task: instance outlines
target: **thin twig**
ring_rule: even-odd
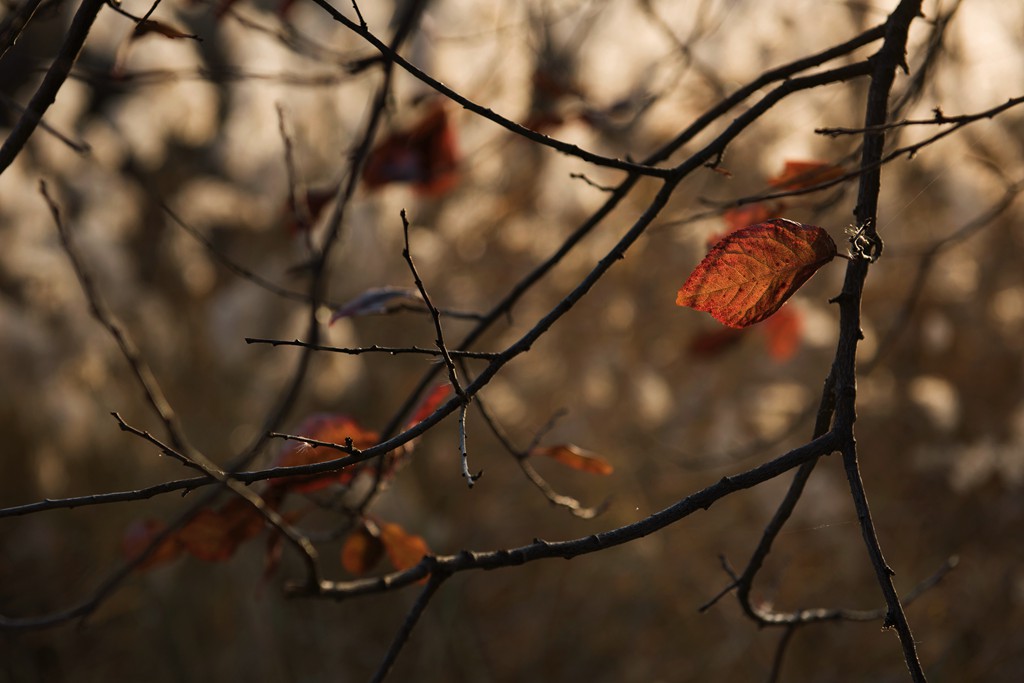
[[[402,625],[392,641],[383,659],[371,680],[372,683],[382,683],[387,676],[396,660],[430,601],[440,586],[449,575],[435,570],[430,572],[430,577],[417,599],[408,612]]]
[[[52,215],[62,246],[70,261],[93,316],[114,340],[128,364],[145,397],[146,401],[163,424],[170,438],[173,448],[181,452],[188,452],[190,449],[178,420],[152,372],[142,357],[127,331],[103,303],[96,286],[73,242],[60,214],[60,209],[50,195],[45,181],[40,181],[40,191]]]
[[[110,413],[115,419],[120,429],[139,437],[157,447],[162,454],[179,461],[184,466],[199,470],[201,472],[206,473],[202,467],[191,461],[188,457],[166,444],[162,442],[147,431],[137,429],[126,423],[124,419],[116,412]]]
[[[401,209],[400,215],[403,227],[404,247],[402,254],[413,277],[416,286],[430,314],[436,333],[435,344],[448,373],[449,381],[461,403],[458,423],[459,427],[459,449],[462,466],[462,474],[470,489],[482,475],[482,471],[476,475],[471,474],[468,463],[468,453],[466,443],[466,412],[471,399],[462,386],[453,359],[446,346],[439,312],[432,302],[414,263],[411,253],[409,237],[410,226],[405,210]],[[495,358],[492,363],[499,359]]]
[[[469,456],[467,446],[466,416],[468,408],[468,403],[463,403],[460,407],[458,422],[458,447],[461,459],[462,475],[466,481],[469,488],[473,488],[475,482],[481,478],[483,474],[483,469],[474,475],[469,471]]]
[[[38,124],[40,129],[49,134],[63,143],[77,153],[83,156],[88,156],[92,150],[91,146],[85,141],[77,141],[72,139],[49,124],[44,120],[40,119]],[[24,114],[26,109],[5,93],[0,93],[0,100],[7,106]]]
[[[278,119],[278,126],[283,145],[289,197],[289,203],[297,229],[304,237],[308,248],[312,252],[312,245],[310,233],[312,225],[306,185],[302,180],[295,163],[293,143],[287,129],[285,114],[283,105],[278,101],[276,108]]]
[[[26,0],[16,9],[9,12],[0,23],[0,60],[4,57],[9,49],[15,44],[25,28],[31,20],[41,4],[43,0]]]
[[[274,438],[304,443],[316,447],[324,447],[346,453],[355,456],[362,453],[361,449],[356,448],[349,443],[343,444],[319,440],[304,436],[275,432],[271,432],[267,435]]]
[[[485,402],[478,395],[474,404],[487,426],[509,454],[514,457],[521,470],[530,482],[554,505],[566,508],[575,516],[584,519],[591,519],[605,512],[611,503],[609,498],[597,506],[587,507],[575,498],[558,493],[540,474],[530,463],[529,454],[540,442],[543,437],[554,425],[557,420],[565,414],[564,410],[557,411],[536,433],[527,447],[521,450],[516,447],[504,430],[492,415]]]
[[[367,23],[363,17],[356,0],[351,1],[352,6],[357,18],[359,25],[362,29],[367,29]]]
[[[783,661],[790,642],[798,627],[798,624],[790,624],[784,630],[780,638],[776,648],[768,678],[766,683],[779,683]]]
[[[911,126],[940,125],[955,124],[962,126],[983,119],[991,119],[999,114],[1024,102],[1024,95],[1008,99],[1005,103],[977,113],[950,116],[943,114],[940,108],[934,108],[934,118],[928,119],[904,120],[857,128],[850,128],[836,127],[815,129],[815,133],[832,137],[837,137],[843,135],[861,135],[865,133],[878,133]]]
[[[265,344],[273,346],[293,346],[322,351],[352,355],[358,355],[374,353],[388,354],[392,356],[414,354],[436,356],[441,356],[441,350],[416,346],[406,347],[392,347],[376,345],[365,347],[338,347],[318,344],[314,345],[298,340],[288,340],[245,337],[246,344]],[[451,358],[462,358],[482,360],[493,360],[501,354],[494,352],[483,352],[452,350],[447,351]]]
[[[456,393],[465,405],[470,401],[460,382],[455,365],[445,343],[443,331],[440,319],[440,313],[431,301],[424,284],[417,270],[411,254],[409,235],[410,225],[405,210],[401,209],[400,215],[403,227],[404,247],[402,254],[413,277],[416,286],[430,314],[436,334],[435,343],[448,372],[449,380]]]

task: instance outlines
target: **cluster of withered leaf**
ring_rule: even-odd
[[[144,571],[166,564],[186,554],[208,563],[230,560],[244,543],[267,532],[263,577],[270,578],[279,564],[283,539],[281,533],[266,524],[263,514],[245,500],[235,497],[216,508],[204,508],[162,542],[137,568]],[[424,539],[408,532],[400,525],[360,513],[357,521],[348,532],[340,554],[341,565],[349,573],[359,576],[371,571],[385,555],[393,567],[400,570],[412,567],[431,551]],[[378,474],[376,461],[358,463],[335,472],[302,476],[284,476],[268,480],[260,494],[267,507],[279,511],[292,494],[310,494],[327,490],[338,494],[351,487],[356,478],[364,474],[388,481],[415,448],[413,440],[394,453],[387,455]],[[309,416],[299,427],[296,435],[316,441],[365,449],[380,443],[380,433],[362,427],[356,420],[344,414],[320,413]],[[576,470],[603,475],[612,474],[613,468],[605,459],[571,444],[534,445],[524,457],[546,457]],[[315,464],[338,458],[338,450],[301,441],[290,441],[272,462],[271,467],[291,467]],[[165,531],[166,523],[156,519],[141,519],[131,524],[123,537],[122,548],[127,559],[139,555],[156,535]],[[430,415],[451,393],[450,385],[439,385],[424,398],[407,425],[412,427]],[[296,524],[312,508],[308,506],[281,513],[288,524]]]
[[[242,498],[233,498],[219,507],[202,509],[179,529],[167,537],[139,567],[144,570],[165,564],[183,555],[190,555],[203,561],[218,562],[230,559],[242,544],[268,531],[265,559],[265,575],[272,575],[279,562],[282,539],[280,532],[269,528],[262,513]],[[404,531],[401,526],[361,516],[345,542],[341,556],[344,569],[356,575],[368,572],[385,553],[395,568],[402,569],[413,565],[430,550],[422,538]],[[279,510],[293,494],[308,494],[329,489],[340,492],[350,487],[359,476],[372,470],[376,477],[376,462],[354,464],[335,472],[306,476],[285,476],[268,480],[259,495],[270,509]],[[299,436],[321,442],[350,446],[357,449],[369,448],[380,442],[380,435],[376,431],[365,429],[354,418],[341,414],[319,413],[308,417],[297,430]],[[286,443],[272,463],[272,467],[290,467],[314,464],[338,458],[342,453],[329,447],[312,445],[303,441]],[[132,558],[146,547],[151,539],[166,528],[164,522],[154,519],[144,519],[131,524],[123,539],[123,552]],[[409,422],[412,427],[434,411],[450,394],[450,386],[440,385],[427,395]],[[400,450],[386,456],[379,476],[384,480],[390,479],[412,451],[415,443],[411,442]],[[310,510],[308,506],[282,513],[283,518],[290,524],[296,523]]]

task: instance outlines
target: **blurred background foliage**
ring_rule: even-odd
[[[345,66],[373,52],[311,3],[166,1],[153,17],[204,39],[130,38],[134,24],[109,9],[101,12],[79,62],[45,122],[92,149],[84,157],[41,130],[0,180],[0,465],[0,504],[127,489],[185,476],[180,467],[118,429],[109,412],[158,433],[116,348],[88,310],[37,187],[46,178],[108,303],[133,333],[196,445],[223,464],[251,439],[298,357],[295,349],[245,345],[243,337],[303,336],[305,308],[236,276],[159,208],[161,200],[235,262],[298,291],[307,242],[288,228],[288,180],[276,107],[282,107],[300,177],[314,190],[337,185],[380,76],[376,68],[353,74]],[[480,395],[520,447],[559,410],[568,410],[544,442],[574,442],[609,459],[617,470],[606,479],[538,462],[557,490],[611,508],[593,521],[578,520],[540,496],[471,410],[469,424],[471,464],[486,474],[472,491],[461,480],[453,419],[431,432],[372,512],[400,523],[442,553],[578,537],[640,519],[692,491],[804,441],[835,343],[841,263],[826,268],[789,304],[799,323],[799,348],[779,359],[753,329],[726,347],[700,353],[695,342],[719,327],[710,317],[673,306],[675,292],[725,223],[728,202],[764,191],[790,160],[852,165],[859,138],[818,136],[813,129],[860,124],[865,81],[800,93],[775,107],[731,145],[720,167],[691,175],[650,231],[574,310]],[[934,681],[1019,681],[1024,673],[1024,545],[1018,540],[1024,519],[1024,289],[1022,207],[1013,199],[1024,181],[1024,115],[1014,108],[884,167],[879,228],[887,249],[867,280],[857,431],[866,483],[883,547],[904,593],[955,554],[960,566],[908,610],[923,661]],[[416,64],[473,100],[566,141],[612,156],[641,159],[722,97],[766,69],[838,43],[883,20],[895,2],[580,0],[505,3],[433,0],[405,51]],[[636,543],[590,556],[458,577],[444,586],[400,658],[393,681],[684,681],[765,679],[780,633],[755,628],[728,598],[703,615],[695,610],[728,582],[718,555],[742,567],[789,481],[786,476]],[[185,560],[136,576],[82,627],[0,636],[0,672],[9,680],[366,680],[415,595],[407,591],[342,603],[286,600],[276,584],[298,568],[287,554],[278,578],[264,583],[260,542],[220,565]],[[537,146],[452,105],[446,109],[457,150],[457,184],[435,192],[392,183],[357,193],[331,264],[330,298],[341,303],[372,287],[412,284],[401,254],[401,207],[410,212],[413,256],[438,306],[484,312],[595,210],[622,175]],[[937,1],[912,25],[909,76],[899,76],[894,99],[899,118],[981,111],[1022,93],[1024,5],[996,0]],[[172,518],[184,503],[172,494],[146,501],[10,518],[0,522],[0,606],[9,617],[55,610],[83,598],[119,562],[123,529],[140,517]],[[820,467],[757,583],[756,597],[783,609],[818,605],[875,608],[881,603],[838,460]],[[422,357],[319,355],[288,426],[317,411],[345,412],[370,428],[382,428],[428,366]],[[873,623],[823,625],[797,631],[782,680],[905,680],[897,638]],[[656,185],[645,182],[476,346],[499,351],[563,297],[643,210]],[[26,102],[54,54],[75,3],[47,2],[0,70],[5,101]],[[324,332],[338,346],[433,344],[429,317],[401,314],[340,320]],[[784,216],[827,228],[838,243],[852,218],[855,182],[786,201]],[[399,72],[381,138],[414,125],[433,101],[426,87]],[[393,3],[373,2],[360,7],[372,31],[387,36]],[[320,544],[326,575],[341,579],[338,539]],[[909,145],[935,132],[926,126],[898,130],[889,145]],[[473,323],[445,318],[449,340]],[[694,151],[729,122],[725,120],[686,148]],[[125,0],[124,9],[141,16],[149,3]],[[305,522],[323,532],[334,522],[326,515]]]

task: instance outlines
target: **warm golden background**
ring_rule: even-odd
[[[214,5],[167,0],[154,17],[203,36],[203,43],[152,36],[126,44],[133,24],[108,9],[101,13],[74,72],[45,121],[93,149],[85,158],[41,130],[0,180],[0,505],[134,488],[184,476],[182,469],[116,427],[110,411],[159,434],[113,342],[91,317],[37,187],[46,178],[108,303],[130,328],[197,446],[223,463],[249,441],[297,358],[295,349],[246,346],[244,336],[302,336],[305,309],[233,275],[156,207],[147,185],[233,259],[275,281],[300,288],[286,273],[307,254],[284,227],[287,180],[276,106],[284,107],[302,177],[314,188],[336,184],[368,108],[378,71],[349,75],[343,65],[372,52],[311,3],[295,3],[281,20],[272,1],[238,1],[217,17]],[[472,412],[468,426],[472,466],[487,473],[471,492],[460,478],[453,419],[429,434],[374,513],[424,537],[439,554],[577,537],[640,519],[691,492],[801,443],[833,353],[841,262],[825,267],[790,304],[804,324],[798,351],[784,362],[770,356],[758,331],[710,359],[690,352],[694,338],[719,326],[708,316],[674,306],[675,292],[724,224],[718,203],[761,192],[790,159],[849,164],[859,138],[816,136],[818,126],[857,126],[863,116],[865,81],[800,93],[775,107],[730,147],[720,172],[698,171],[679,188],[669,208],[622,262],[528,354],[511,365],[481,395],[521,446],[558,410],[568,409],[546,442],[571,441],[607,457],[617,469],[608,479],[538,463],[557,489],[593,505],[611,496],[609,512],[585,522],[546,502]],[[867,280],[858,434],[869,497],[883,547],[904,593],[956,554],[960,566],[907,611],[931,681],[1018,681],[1024,679],[1024,363],[1023,205],[1024,115],[1012,108],[884,168],[879,228],[887,249]],[[641,542],[586,557],[454,577],[434,600],[393,672],[393,681],[759,681],[768,675],[779,633],[755,628],[730,597],[703,615],[696,608],[728,583],[717,556],[743,567],[789,478],[740,494]],[[896,3],[737,0],[505,2],[434,0],[405,53],[454,89],[517,121],[529,120],[537,73],[571,88],[556,104],[565,121],[545,132],[603,154],[641,159],[722,97],[766,69],[838,43],[881,21]],[[414,596],[410,591],[344,603],[285,600],[276,585],[300,570],[289,556],[274,582],[262,582],[262,542],[253,542],[223,565],[188,559],[134,577],[83,627],[0,635],[0,675],[11,681],[364,681],[370,676]],[[412,284],[401,254],[401,207],[411,214],[414,258],[437,304],[484,312],[601,203],[605,193],[570,174],[613,185],[622,175],[541,149],[454,106],[462,182],[438,197],[395,186],[357,193],[332,263],[331,299],[342,302],[373,286]],[[1023,93],[1024,4],[999,0],[937,1],[911,27],[910,77],[899,75],[894,96],[901,118],[979,112]],[[121,535],[133,519],[172,518],[184,503],[174,494],[151,500],[0,520],[0,613],[17,617],[61,609],[86,597],[119,562]],[[838,461],[819,468],[757,584],[757,598],[780,607],[882,605]],[[324,356],[319,356],[289,426],[314,411],[339,411],[379,429],[427,367],[422,358]],[[873,623],[814,626],[795,634],[782,681],[905,681],[897,637]],[[502,349],[565,295],[646,206],[655,185],[641,183],[634,195],[483,340],[479,349]],[[0,89],[24,104],[56,50],[75,3],[47,3],[0,67]],[[325,332],[332,345],[432,345],[429,318],[404,314],[338,321]],[[840,244],[855,202],[853,184],[788,201],[785,216],[825,227]],[[399,73],[387,129],[409,125],[425,87]],[[387,35],[392,2],[364,2],[361,10],[377,35]],[[342,578],[337,540],[320,545],[328,577]],[[936,130],[915,126],[889,140],[909,145]],[[903,312],[921,267],[929,267],[917,303]],[[967,232],[927,258],[930,248],[967,226]],[[325,515],[308,519],[309,529],[330,530]],[[125,9],[142,15],[148,2],[125,0]],[[445,320],[453,340],[468,324]],[[970,228],[1005,199],[1005,211]]]

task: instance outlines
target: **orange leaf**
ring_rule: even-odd
[[[437,196],[443,194],[454,187],[458,181],[458,156],[454,130],[450,123],[444,104],[439,100],[429,106],[425,114],[411,129],[394,133],[379,144],[368,156],[362,175],[363,180],[369,188],[374,189],[390,183],[410,182],[418,193]]]
[[[765,221],[779,214],[783,207],[783,202],[759,202],[724,210],[722,217],[730,231]]]
[[[709,253],[691,274],[677,294],[676,304],[708,312],[725,325],[740,328],[762,321],[777,311],[790,296],[822,266],[837,255],[836,245],[826,231],[818,227],[805,225],[785,219],[773,219],[731,233],[714,245]]]
[[[151,519],[134,521],[126,530],[122,540],[122,554],[127,559],[131,559],[140,554],[156,535],[166,529],[166,524],[159,520]],[[158,545],[154,551],[142,562],[137,566],[138,570],[143,571],[169,562],[177,558],[183,549],[174,533]]]
[[[341,550],[341,563],[343,568],[352,575],[361,576],[367,573],[379,562],[385,551],[385,546],[376,527],[372,530],[365,524],[361,524],[348,535]]]
[[[362,429],[355,420],[345,415],[320,413],[307,418],[298,428],[295,434],[320,441],[344,445],[349,438],[355,448],[362,449],[375,445],[379,440],[378,432]],[[362,467],[357,465],[335,472],[307,477],[282,477],[269,480],[272,486],[286,487],[297,492],[311,492],[335,485],[348,485]],[[273,463],[275,467],[296,466],[319,463],[344,457],[344,453],[335,449],[315,446],[302,442],[288,442]]]
[[[177,534],[177,538],[187,552],[202,560],[212,562],[225,561],[231,558],[241,543],[260,533],[264,527],[264,517],[246,501],[240,498],[234,498],[217,511],[206,508],[200,510]]]
[[[764,322],[762,326],[768,351],[772,358],[780,362],[787,360],[795,354],[800,345],[802,329],[802,322],[798,311],[787,306]]]
[[[392,565],[398,570],[408,569],[418,564],[424,556],[429,554],[430,550],[423,538],[406,532],[400,525],[393,523],[385,523],[380,526],[379,538]]]
[[[303,216],[296,211],[295,202],[295,197],[289,196],[284,207],[286,232],[293,236],[309,231],[317,221],[323,211],[337,195],[337,186],[317,189],[308,189],[304,190],[305,209],[309,211],[307,216]],[[308,217],[308,223],[305,222]]]
[[[846,172],[842,167],[821,162],[811,161],[786,161],[782,173],[768,180],[770,185],[781,190],[796,190],[808,188],[841,177]]]
[[[451,385],[446,383],[437,385],[422,399],[409,421],[407,428],[414,426],[432,414],[451,394],[453,389]]]
[[[604,458],[571,444],[562,444],[551,446],[536,446],[527,454],[532,457],[537,456],[542,456],[551,458],[566,466],[583,471],[603,475],[610,475],[613,471],[613,466]]]
[[[737,344],[743,337],[743,330],[735,328],[726,327],[705,331],[699,334],[691,341],[689,348],[690,355],[699,358],[711,358],[716,357]]]

